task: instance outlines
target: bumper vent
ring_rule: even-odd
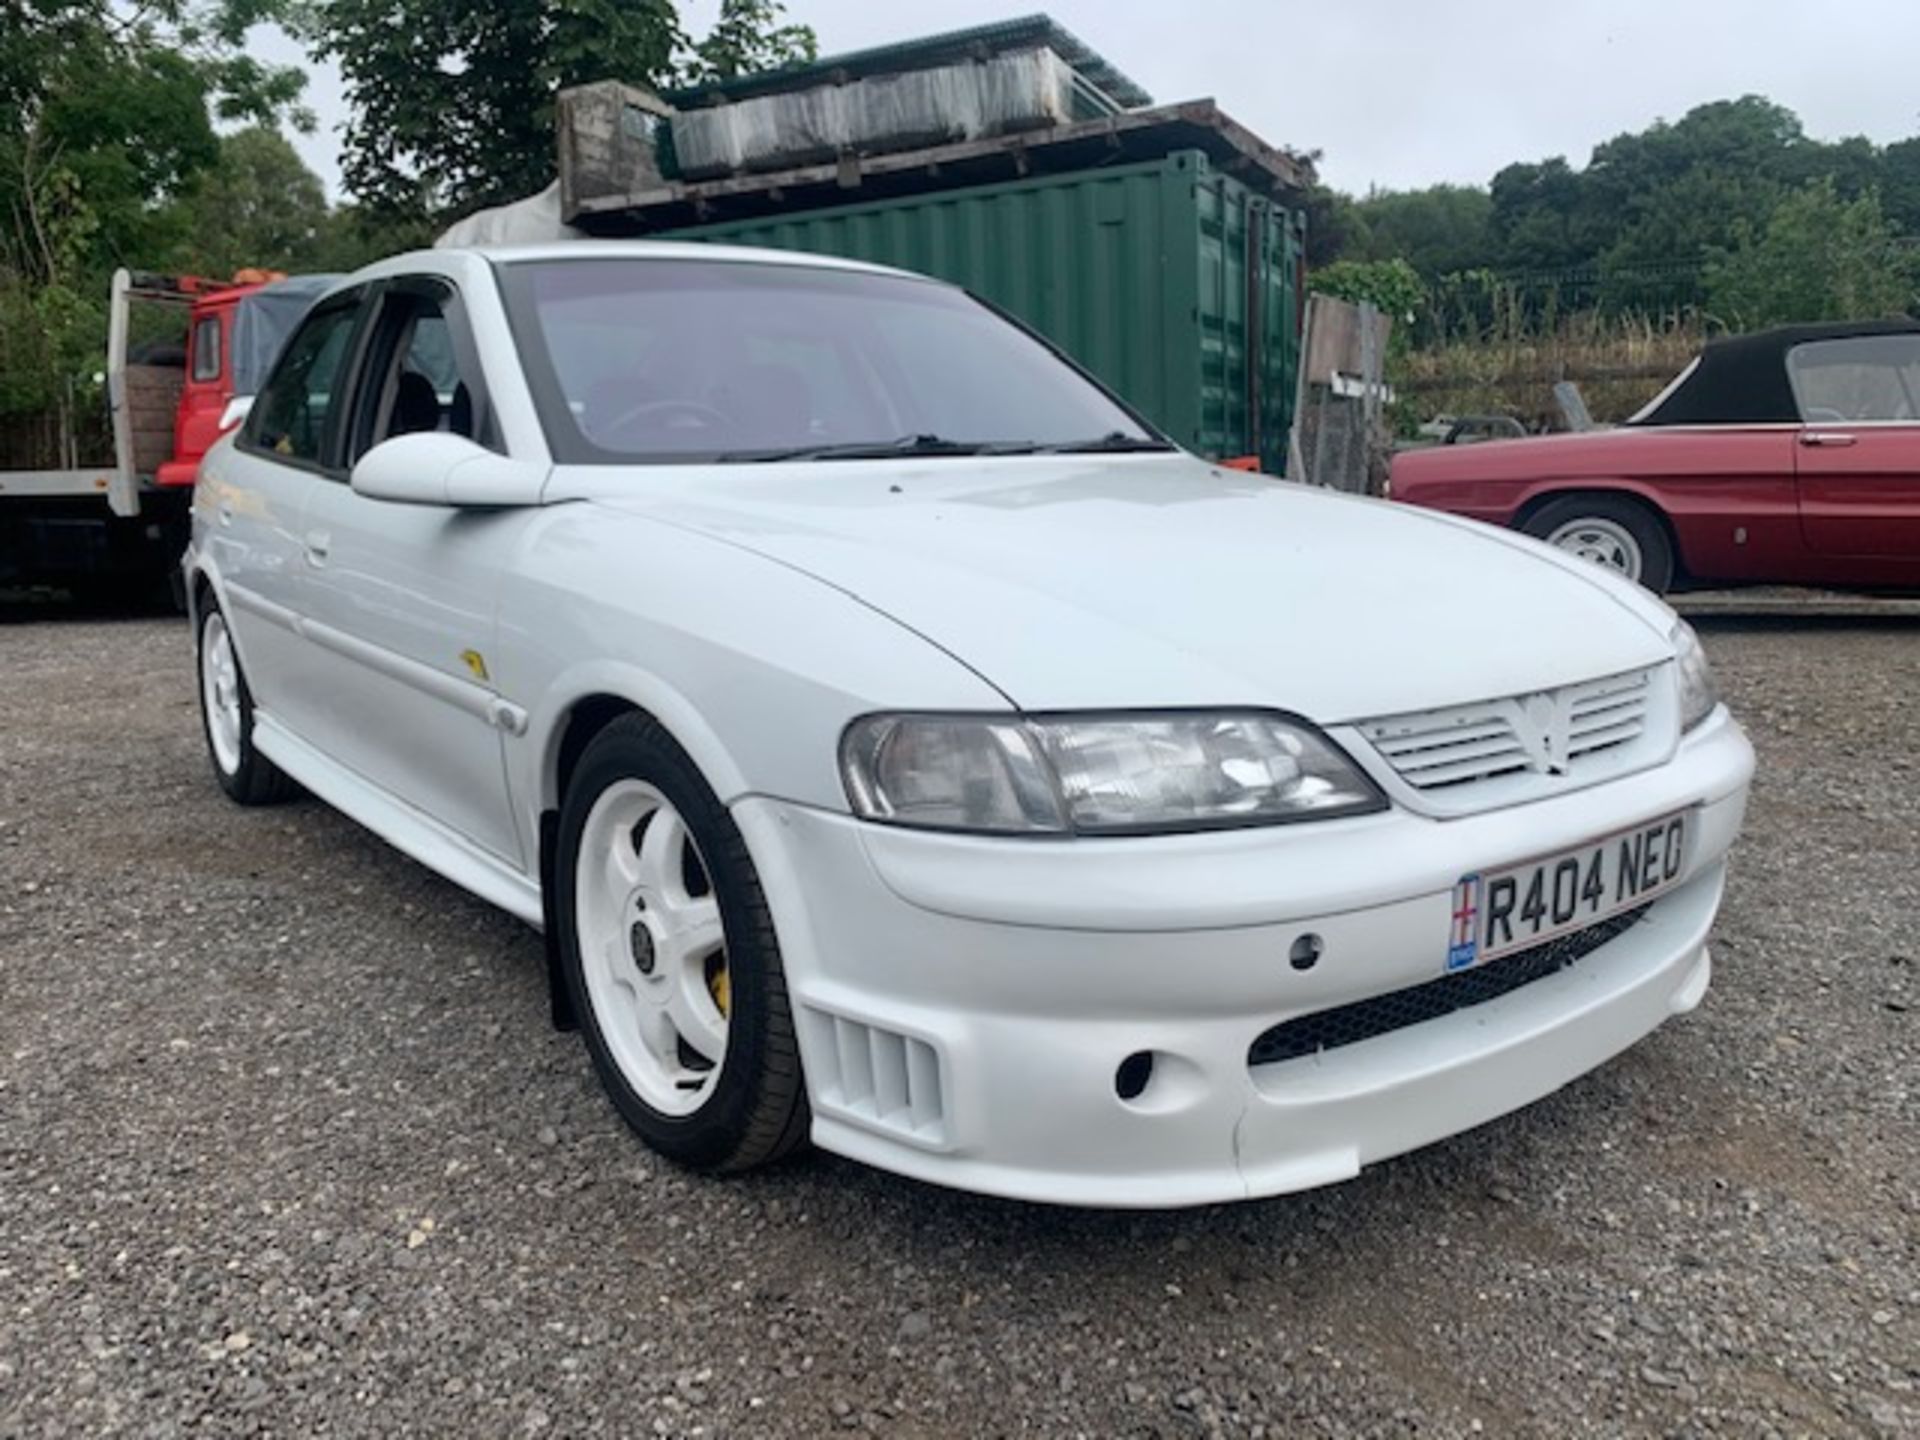
[[[1248,1060],[1250,1067],[1277,1064],[1358,1043],[1495,1000],[1579,962],[1636,924],[1650,907],[1643,905],[1571,934],[1433,981],[1287,1021],[1262,1033],[1251,1045]]]
[[[894,1031],[811,1008],[806,1013],[812,1043],[807,1058],[818,1102],[825,1108],[878,1129],[929,1145],[943,1144],[947,1137],[947,1114],[938,1052],[927,1042]]]
[[[1592,778],[1611,761],[1632,761],[1637,745],[1653,731],[1653,668],[1541,692],[1362,722],[1360,731],[1404,783],[1421,792],[1465,800],[1480,783],[1504,781],[1525,783],[1527,776]],[[1489,804],[1520,797],[1516,795],[1487,796]]]

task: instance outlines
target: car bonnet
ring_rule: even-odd
[[[1654,664],[1671,656],[1663,606],[1518,536],[1444,516],[1216,469],[1182,455],[1113,457],[1007,457],[686,467],[579,467],[556,473],[549,498],[587,498],[725,541],[818,578],[897,620],[972,667],[1024,710],[1233,705],[1275,706],[1330,723],[1547,688]]]

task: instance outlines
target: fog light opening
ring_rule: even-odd
[[[1290,948],[1289,965],[1298,972],[1312,969],[1319,961],[1324,951],[1324,942],[1318,934],[1309,932],[1298,936]]]
[[[1127,1056],[1119,1065],[1115,1074],[1115,1090],[1120,1100],[1130,1102],[1136,1100],[1144,1093],[1152,1078],[1155,1057],[1148,1051],[1140,1051]]]

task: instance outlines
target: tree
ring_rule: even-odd
[[[1591,239],[1584,233],[1581,177],[1562,156],[1535,163],[1516,163],[1503,168],[1491,181],[1489,226],[1496,248],[1492,263],[1503,269],[1526,271],[1556,269],[1577,265],[1593,256]]]
[[[193,268],[217,277],[246,265],[297,272],[324,268],[335,222],[321,182],[278,131],[255,126],[221,138],[217,163],[202,173],[184,205],[189,219]]]
[[[721,81],[817,58],[817,40],[810,27],[780,23],[784,8],[777,0],[723,0],[719,16],[706,37],[693,44],[679,71],[685,84]]]
[[[1886,217],[1908,234],[1920,234],[1920,136],[1891,144],[1881,153],[1879,171],[1879,192]]]
[[[1492,249],[1492,201],[1488,190],[1479,187],[1443,184],[1406,192],[1375,191],[1356,203],[1356,212],[1365,229],[1366,257],[1372,259],[1404,258],[1421,276],[1435,276],[1485,265]]]
[[[1920,281],[1920,257],[1903,245],[1873,193],[1851,201],[1841,198],[1832,179],[1826,177],[1784,197],[1763,227],[1741,226],[1733,246],[1716,253],[1707,266],[1706,287],[1714,318],[1739,329],[1803,321],[1874,318],[1904,314],[1914,306]]]
[[[124,7],[97,0],[7,0],[0,36],[0,102],[24,130],[32,127],[43,104],[87,68],[162,54],[171,56],[194,73],[218,119],[270,123],[285,117],[302,129],[311,129],[313,118],[299,103],[306,77],[298,66],[266,66],[246,52],[246,33],[257,24],[282,18],[298,0],[150,0]]]
[[[1330,264],[1343,257],[1365,254],[1367,250],[1366,227],[1356,204],[1350,196],[1315,182],[1304,194],[1301,204],[1305,214],[1305,258],[1310,268]]]
[[[673,0],[333,0],[312,10],[303,29],[319,55],[338,59],[352,109],[342,166],[347,187],[367,210],[386,217],[446,216],[521,197],[550,183],[554,170],[553,111],[555,94],[561,87],[612,77],[659,86],[679,78],[683,62],[702,74],[780,63],[813,54],[813,32],[799,25],[762,30],[781,14],[776,0],[725,0],[716,32],[697,44],[684,33]]]
[[[54,408],[70,415],[84,402],[104,346],[108,275],[117,263],[158,268],[180,257],[190,226],[177,201],[220,154],[211,116],[309,122],[297,103],[304,77],[298,69],[262,66],[243,52],[246,29],[271,13],[276,0],[152,0],[125,7],[89,0],[9,0],[0,32],[0,97],[11,123],[0,131],[0,412]]]

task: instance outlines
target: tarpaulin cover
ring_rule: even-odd
[[[585,238],[585,233],[566,223],[562,217],[560,181],[556,180],[542,190],[520,200],[480,210],[454,223],[434,241],[435,248],[457,248],[546,242],[554,240]]]
[[[679,171],[686,178],[706,178],[744,170],[768,170],[826,160],[844,153],[910,149],[1066,123],[1072,116],[1074,72],[1051,48],[1035,48],[962,63],[865,78],[678,113],[672,119],[672,140]]]
[[[286,278],[272,283],[242,298],[236,306],[231,341],[233,393],[237,395],[257,395],[283,343],[314,302],[342,277],[336,274],[311,274]]]

